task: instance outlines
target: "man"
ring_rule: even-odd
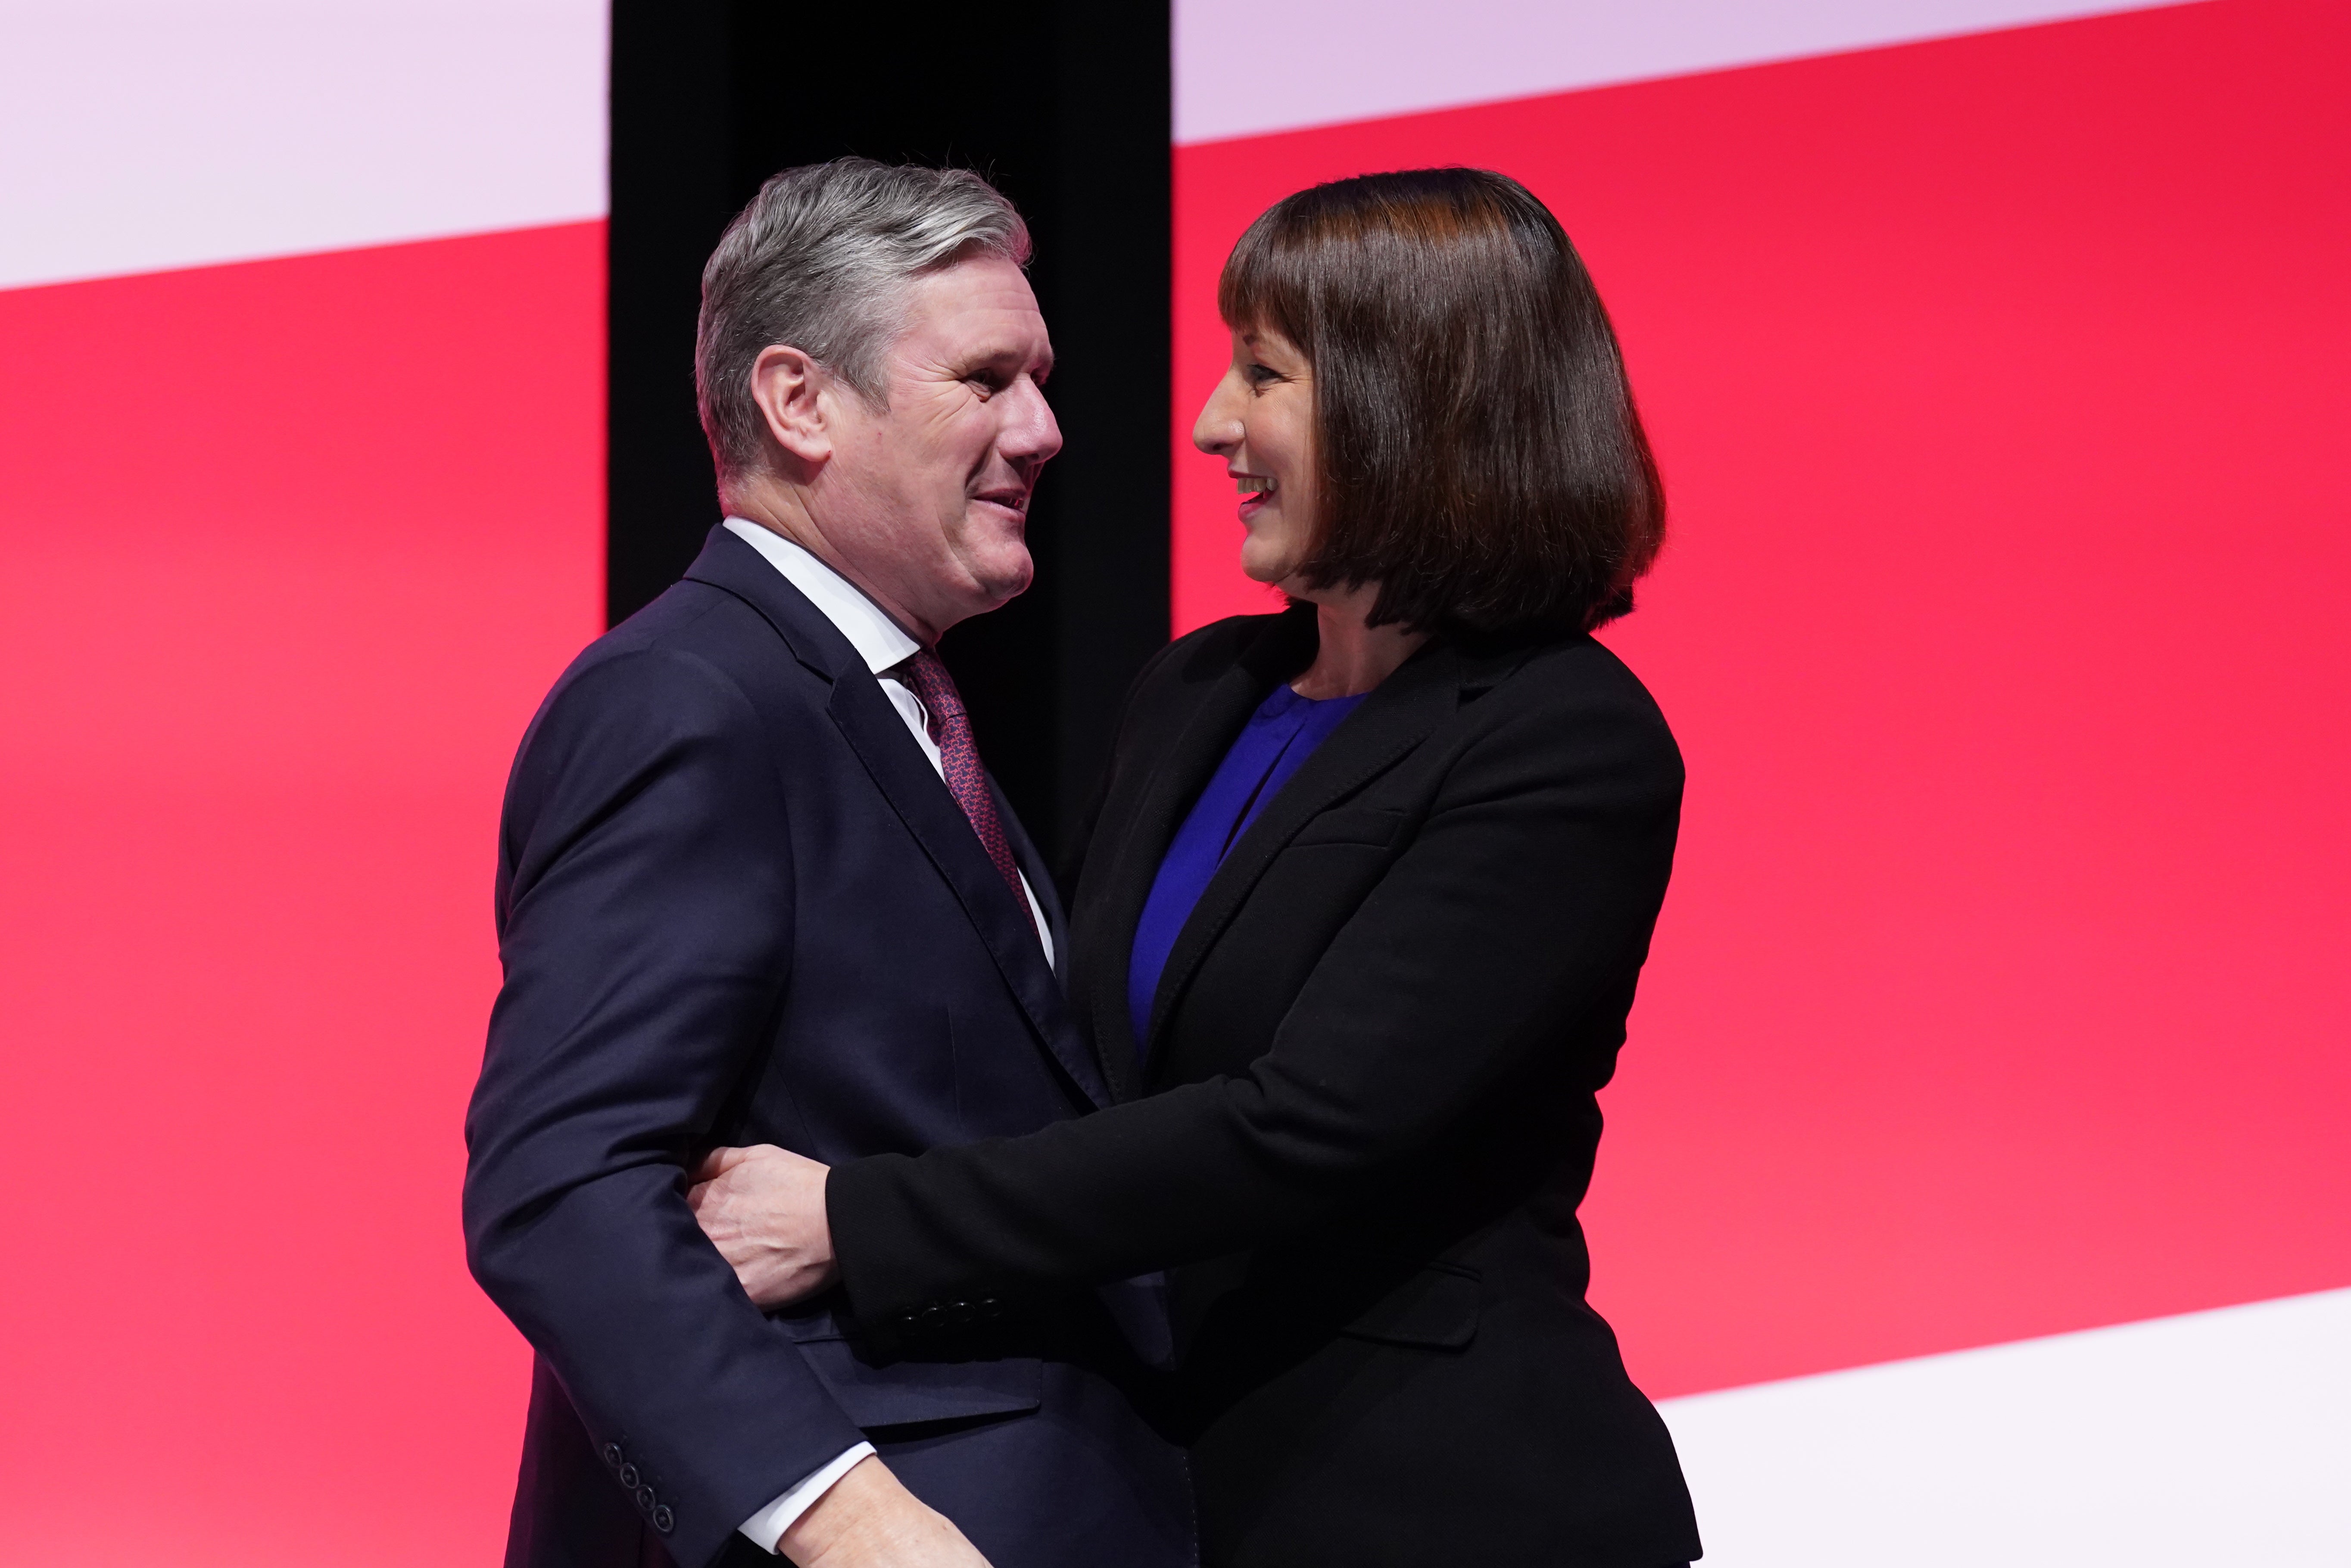
[[[1193,1557],[1181,1464],[1122,1394],[1137,1366],[1099,1301],[1030,1312],[970,1303],[877,1346],[824,1308],[763,1317],[688,1209],[687,1175],[712,1146],[774,1144],[825,1160],[1030,1130],[1104,1103],[1102,1071],[1064,1018],[1055,966],[1067,937],[1041,862],[982,768],[936,639],[1027,587],[1026,506],[1061,437],[1041,389],[1052,352],[1021,267],[1029,244],[1019,214],[977,176],[847,161],[778,174],[733,223],[706,268],[695,363],[726,518],[680,584],[585,651],[555,686],[524,739],[506,798],[496,894],[505,980],[467,1124],[466,1232],[475,1275],[538,1352],[507,1563],[549,1568],[757,1561],[778,1550],[803,1565],[1177,1565]]]

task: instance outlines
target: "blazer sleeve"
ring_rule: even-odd
[[[502,838],[499,924],[504,977],[466,1125],[465,1235],[474,1276],[554,1370],[609,1465],[633,1467],[640,1512],[665,1531],[668,1552],[688,1567],[713,1560],[744,1520],[862,1438],[792,1344],[768,1323],[697,1226],[684,1199],[684,1168],[765,1043],[791,970],[791,871],[781,786],[749,701],[717,669],[684,652],[653,648],[610,657],[566,678],[528,734],[509,786]]]
[[[1185,1085],[1019,1137],[855,1161],[835,1168],[826,1189],[830,1223],[850,1303],[860,1318],[879,1322],[967,1293],[1041,1291],[1115,1279],[1272,1243],[1311,1226],[1438,1137],[1535,1053],[1572,1049],[1627,1007],[1669,875],[1683,778],[1677,752],[1655,708],[1611,698],[1577,705],[1531,704],[1466,749],[1447,777],[1420,831],[1326,950],[1262,1056],[1244,1074]],[[1612,1069],[1614,1040],[1583,1071],[1596,1088]]]

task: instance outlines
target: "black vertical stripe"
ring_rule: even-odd
[[[754,0],[615,0],[613,14],[607,604],[611,619],[624,618],[678,577],[717,515],[711,467],[694,411],[691,352],[701,265],[727,220],[776,169],[846,154],[969,166],[988,173],[1024,212],[1038,243],[1032,274],[1059,357],[1051,398],[1068,443],[1041,484],[1029,526],[1038,585],[1011,607],[956,629],[943,647],[993,773],[1036,839],[1057,851],[1102,766],[1125,683],[1167,634],[1170,196],[1168,5],[1021,0],[988,6],[929,4],[828,12]]]

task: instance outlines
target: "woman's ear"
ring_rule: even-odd
[[[750,371],[750,394],[762,414],[771,439],[789,456],[808,463],[820,463],[831,455],[834,445],[821,396],[831,379],[824,368],[799,348],[773,344],[761,351]]]

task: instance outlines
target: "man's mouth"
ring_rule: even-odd
[[[1029,499],[1029,493],[1024,489],[995,491],[980,493],[976,499],[1005,508],[1024,517]]]

